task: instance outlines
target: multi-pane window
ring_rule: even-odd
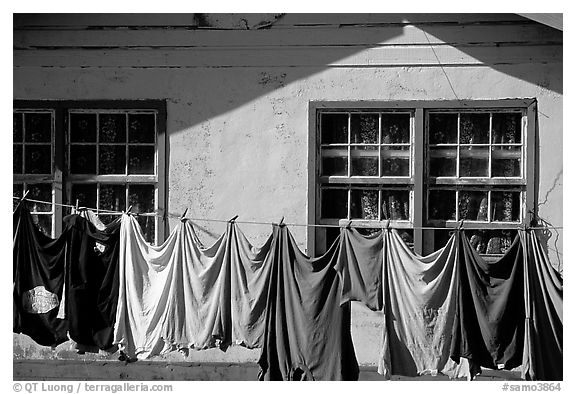
[[[348,219],[409,221],[411,208],[412,161],[411,112],[322,112],[320,117],[320,217],[324,223],[334,223],[335,219]]]
[[[483,112],[428,112],[428,174],[430,186],[428,193],[428,221],[433,222],[437,220],[456,221],[460,220],[484,222],[520,222],[522,202],[523,176],[522,113],[515,111]]]
[[[54,152],[54,112],[49,110],[22,110],[13,112],[13,171],[14,177],[13,196],[22,197],[25,191],[28,191],[27,198],[42,201],[53,201],[54,164],[53,160]],[[54,206],[45,204],[30,203],[30,208],[34,222],[46,235],[51,236],[54,232]],[[14,201],[14,208],[19,201]]]
[[[120,214],[108,211],[125,211],[130,207],[132,212],[137,214],[147,241],[154,242],[162,239],[162,228],[159,224],[163,203],[163,176],[160,164],[163,159],[163,103],[137,103],[113,102],[95,105],[89,102],[48,102],[35,105],[48,108],[29,110],[14,109],[14,194],[20,196],[25,189],[29,191],[28,198],[80,206],[96,209],[102,221],[108,224]],[[62,216],[71,212],[71,208],[63,209],[44,204],[29,204],[40,212],[36,215],[50,216],[51,222],[58,224]],[[42,134],[29,132],[34,136],[32,153],[26,131],[34,120],[35,124],[51,124],[52,128]],[[49,235],[57,235],[59,229],[53,224],[50,229],[43,225]],[[48,118],[38,120],[30,114],[47,114]],[[41,163],[33,165],[26,155],[31,155]]]
[[[156,220],[155,216],[156,204],[156,147],[156,111],[134,110],[73,110],[68,111],[68,122],[67,145],[69,181],[67,187],[72,201],[78,200],[80,205],[94,207],[98,210],[124,211],[132,205],[132,212],[140,214],[137,218],[141,225],[146,238],[150,241],[155,239]],[[112,221],[118,214],[102,212],[99,217],[106,223]]]
[[[535,100],[503,100],[494,102],[414,102],[395,103],[391,106],[363,103],[357,108],[339,103],[312,103],[316,134],[316,166],[314,172],[316,189],[313,219],[316,223],[330,225],[351,220],[364,227],[382,227],[382,221],[390,220],[395,227],[414,228],[414,246],[418,252],[429,252],[443,245],[451,233],[444,228],[453,228],[461,220],[470,230],[466,232],[477,251],[483,254],[501,254],[510,246],[517,227],[528,220],[530,210],[534,208],[534,154],[534,122]],[[323,251],[337,234],[337,229],[320,229],[310,232],[316,252]]]
[[[426,120],[427,128],[427,182],[429,186],[427,196],[427,222],[434,225],[463,220],[467,222],[479,224],[520,223],[524,216],[524,193],[526,182],[524,175],[524,140],[523,111],[508,108],[507,110],[451,111],[428,111]],[[507,230],[476,230],[471,237],[472,244],[481,254],[502,254],[511,244],[514,233]],[[445,234],[436,238],[437,247],[447,238]]]

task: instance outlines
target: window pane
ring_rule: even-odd
[[[96,198],[97,194],[96,189],[96,184],[73,184],[72,187],[71,200],[70,204],[75,205],[78,199],[79,207],[96,208]]]
[[[155,143],[155,114],[128,114],[129,120],[129,142],[136,143]]]
[[[154,162],[155,146],[129,146],[128,174],[154,174]]]
[[[321,190],[321,218],[346,219],[348,216],[348,193],[346,189],[329,189],[325,188]]]
[[[27,184],[27,189],[29,192],[27,198],[35,200],[43,201],[52,202],[52,185],[47,183],[45,184]],[[30,212],[48,212],[52,211],[52,205],[33,202],[29,202]]]
[[[429,119],[430,119],[429,130],[429,143],[434,144],[457,143],[458,114],[430,114]]]
[[[321,174],[325,176],[348,176],[348,161],[347,156],[348,152],[347,148],[333,147],[326,147],[321,149],[322,163],[321,168],[322,166]]]
[[[350,219],[357,219],[378,220],[378,190],[351,189],[351,210]]]
[[[491,196],[492,199],[491,204],[492,215],[491,220],[493,221],[514,222],[518,222],[520,219],[520,210],[521,198],[520,200],[521,193],[514,191],[492,191]]]
[[[521,174],[521,166],[522,148],[519,146],[496,146],[492,148],[492,177],[519,177]]]
[[[52,117],[50,113],[25,113],[25,142],[46,142],[50,143],[52,139],[52,128],[51,121]]]
[[[429,154],[430,158],[429,165],[429,175],[433,177],[452,177],[456,176],[457,151],[457,147],[430,147]]]
[[[128,205],[132,207],[132,212],[137,213],[153,213],[155,209],[154,185],[130,185],[129,188],[128,201]]]
[[[382,176],[410,176],[410,146],[400,146],[396,147],[390,146],[382,146]]]
[[[96,174],[96,145],[72,145],[70,148],[70,163],[71,173],[76,174]]]
[[[22,142],[22,135],[23,137],[22,128],[23,122],[22,118],[23,114],[21,113],[14,113],[13,116],[13,142]]]
[[[45,215],[32,215],[32,218],[33,222],[39,230],[47,236],[50,237],[52,236],[52,215],[48,215],[44,214]]]
[[[382,114],[382,133],[381,144],[410,143],[410,114]]]
[[[353,114],[351,117],[351,143],[359,143],[374,144],[378,143],[379,116],[372,114]]]
[[[482,114],[461,113],[460,118],[460,143],[465,144],[472,144],[489,143],[490,114],[486,113]]]
[[[489,148],[487,147],[460,146],[460,177],[488,177],[489,153]]]
[[[460,191],[459,196],[459,219],[478,221],[488,221],[488,193],[485,191]]]
[[[99,209],[115,211],[125,211],[126,209],[125,201],[126,201],[125,191],[126,191],[125,185],[101,184],[100,187],[99,199],[100,199],[98,207]]]
[[[494,113],[492,116],[492,143],[500,144],[515,143],[522,143],[522,114],[518,113]]]
[[[379,164],[378,155],[378,147],[359,146],[361,147],[351,147],[351,175],[356,176],[378,176],[378,168]]]
[[[51,166],[52,154],[50,145],[27,145],[25,148],[25,173],[30,174],[51,174],[52,172]]]
[[[72,113],[70,116],[70,142],[96,142],[96,114],[79,114]]]
[[[99,118],[99,143],[122,143],[126,142],[126,115],[122,114],[101,114]]]
[[[143,234],[145,239],[148,243],[153,244],[155,240],[155,217],[151,216],[137,216],[136,218],[140,225]]]
[[[344,143],[348,143],[348,114],[322,114],[321,119],[321,144]]]
[[[451,236],[451,231],[447,230],[434,230],[434,250],[439,250],[446,246],[447,243]]]
[[[472,247],[480,254],[504,254],[510,247],[517,232],[508,230],[477,230],[473,231],[466,231],[465,234],[469,237]]]
[[[99,174],[126,174],[126,149],[125,145],[100,145],[99,150]]]
[[[409,220],[410,216],[410,194],[409,190],[382,190],[382,220]]]
[[[429,219],[438,220],[456,220],[456,192],[452,190],[432,190],[429,192],[428,203],[428,211]]]
[[[22,152],[23,148],[22,145],[13,145],[13,173],[16,174],[21,174],[22,172],[22,163],[23,165],[22,156]]]

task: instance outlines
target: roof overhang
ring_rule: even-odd
[[[519,13],[518,15],[532,20],[551,27],[561,31],[563,31],[563,13]]]

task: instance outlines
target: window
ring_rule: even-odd
[[[35,200],[46,201],[53,201],[54,167],[54,110],[31,110],[25,111],[15,110],[13,116],[13,171],[15,182],[13,190],[13,196],[22,196],[24,191],[28,189],[28,197]],[[54,217],[55,211],[53,205],[31,203],[30,208],[34,222],[48,236],[53,235],[55,222]]]
[[[108,211],[124,211],[131,205],[131,212],[135,212],[148,242],[159,242],[163,237],[163,226],[160,222],[164,205],[164,150],[165,106],[163,102],[44,102],[40,103],[16,102],[14,112],[14,195],[21,196],[24,190],[29,190],[28,198],[46,201],[96,208],[101,219],[107,224],[119,215]],[[46,234],[53,236],[59,234],[62,216],[72,211],[39,203],[31,205],[39,226]]]
[[[527,221],[528,211],[534,207],[534,99],[468,102],[334,103],[310,103],[315,163],[310,173],[314,201],[310,205],[310,221],[318,224],[335,225],[351,220],[368,231],[382,226],[382,221],[390,220],[401,232],[406,241],[422,254],[443,246],[451,232],[432,228],[453,228],[461,220],[470,230],[466,232],[479,252],[486,255],[503,253],[511,243],[515,228]],[[309,249],[321,254],[338,234],[338,228],[316,228],[309,232]]]

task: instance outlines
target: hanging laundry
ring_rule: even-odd
[[[468,377],[467,364],[457,365],[450,358],[451,339],[457,308],[457,250],[455,236],[451,237],[444,248],[427,256],[419,256],[409,249],[396,230],[386,230],[370,237],[364,237],[353,229],[342,229],[344,260],[340,261],[338,269],[343,282],[343,302],[352,299],[363,302],[372,310],[384,310],[384,321],[378,371],[388,379],[393,375],[415,376],[427,374],[434,375],[441,373],[453,378]]]
[[[480,372],[479,367],[495,369],[512,369],[522,364],[525,312],[523,307],[525,299],[523,285],[524,278],[523,253],[520,240],[516,237],[506,255],[493,262],[485,261],[474,249],[463,232],[459,232],[460,288],[458,299],[458,326],[454,333],[452,355],[455,360],[463,356],[470,361],[474,374]]]
[[[35,227],[30,213],[23,201],[16,209],[13,216],[14,235],[13,244],[13,332],[26,334],[39,344],[46,346],[55,346],[67,340],[67,322],[57,317],[63,307],[62,300],[64,280],[64,269],[67,234],[64,232],[58,239],[52,239],[46,236]]]
[[[259,380],[357,380],[359,371],[354,351],[350,330],[350,312],[349,305],[340,306],[340,295],[342,291],[335,267],[337,262],[339,243],[335,242],[323,256],[311,259],[301,252],[286,226],[274,226],[274,243],[267,264],[273,265],[268,294],[266,314],[266,328],[261,356],[258,362],[260,366]]]
[[[120,240],[120,287],[113,341],[131,357],[146,358],[175,349],[186,348],[203,349],[218,346],[224,351],[233,342],[249,347],[259,346],[264,328],[263,312],[265,300],[258,290],[266,288],[266,276],[263,260],[268,253],[269,241],[261,249],[252,247],[231,222],[226,231],[211,247],[203,248],[188,221],[180,222],[161,246],[148,245],[135,218],[124,214],[121,221]]]
[[[116,220],[101,230],[97,229],[92,223],[83,217],[75,214],[67,216],[63,219],[68,242],[66,272],[66,317],[69,323],[69,337],[77,343],[79,350],[96,352],[100,349],[107,350],[112,348],[113,331],[118,295],[118,266],[120,221]]]
[[[87,220],[95,226],[97,230],[103,231],[105,230],[107,226],[101,221],[97,214],[92,211],[92,210],[87,209],[83,209],[77,214]]]
[[[364,236],[354,229],[341,230],[341,239],[338,252],[337,263],[335,267],[339,275],[342,285],[341,304],[351,301],[360,301],[373,311],[383,310],[383,289],[382,284],[383,252],[384,254],[382,232],[380,231]]]
[[[525,274],[525,286],[524,291],[527,299],[526,308],[524,352],[522,370],[522,377],[527,380],[549,380],[556,381],[563,380],[563,280],[561,276],[552,266],[542,245],[537,236],[536,231],[520,232],[522,244],[525,252],[524,266]]]

